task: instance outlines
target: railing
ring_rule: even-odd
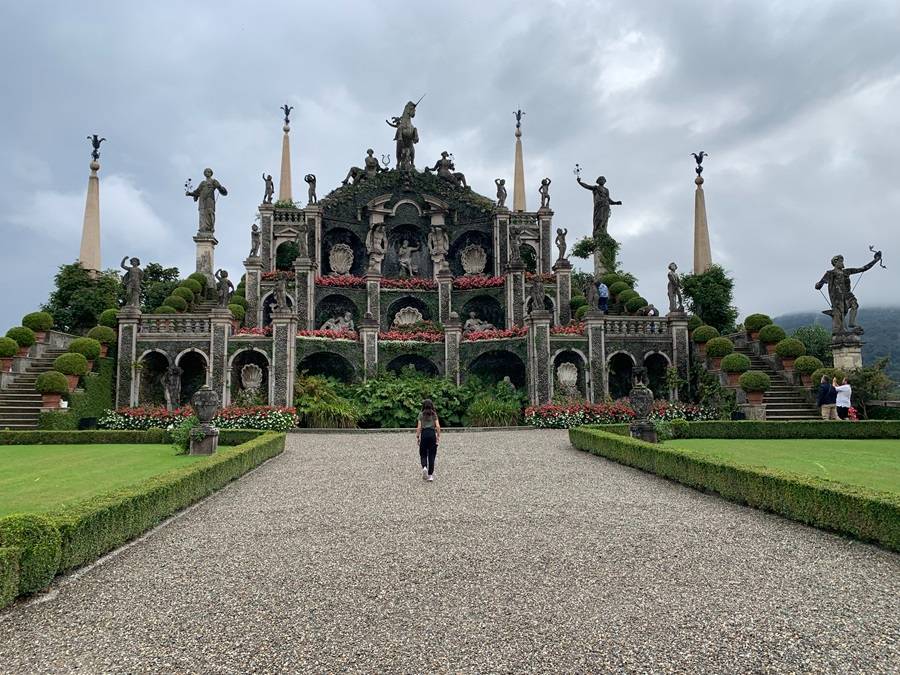
[[[303,222],[305,215],[302,210],[288,209],[276,209],[274,213],[273,221],[275,224],[284,223],[298,223]]]
[[[649,336],[666,335],[670,334],[669,324],[667,319],[655,317],[633,317],[622,319],[614,318],[607,316],[605,323],[605,328],[606,334],[619,335]]]
[[[138,332],[142,334],[153,333],[165,333],[208,334],[210,330],[210,322],[208,318],[194,315],[164,315],[143,315],[140,321]]]

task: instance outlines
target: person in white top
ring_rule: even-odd
[[[844,420],[848,420],[848,412],[851,405],[851,395],[852,391],[851,386],[848,382],[848,378],[844,377],[842,382],[839,386],[835,377],[833,380],[833,385],[837,393],[836,408],[839,419]]]

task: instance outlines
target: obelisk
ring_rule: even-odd
[[[99,198],[99,152],[100,144],[107,139],[99,138],[96,134],[87,138],[92,141],[92,159],[89,165],[90,170],[83,221],[82,236],[78,261],[93,276],[99,273],[101,268],[100,231]]]
[[[292,202],[291,169],[290,142],[289,140],[290,124],[289,116],[293,107],[286,104],[281,107],[284,113],[281,166],[278,201]]]
[[[701,175],[703,170],[702,161],[706,153],[702,151],[698,154],[693,154],[697,162],[695,184],[696,184],[694,218],[694,247],[693,274],[701,274],[707,271],[712,264],[711,251],[704,192],[702,187],[704,180]]]
[[[521,129],[521,117],[525,114],[521,109],[513,113],[516,117],[515,141],[515,151],[513,207],[513,211],[525,211],[526,207],[525,184],[522,143],[521,138],[522,134]]]

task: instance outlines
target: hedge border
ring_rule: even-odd
[[[170,432],[162,429],[151,429],[146,431],[134,430],[86,430],[82,431],[68,430],[6,431],[0,431],[0,445],[56,445],[79,444],[165,444],[171,442]],[[228,446],[240,445],[266,432],[259,430],[220,429],[219,445]]]
[[[745,420],[737,421],[721,420],[689,422],[688,421],[668,421],[673,437],[680,439],[703,438],[744,439],[900,439],[900,420],[869,420],[856,422],[816,420],[800,421],[763,421]],[[587,425],[583,428],[600,430],[619,435],[629,436],[629,424],[609,424],[607,425]]]
[[[55,574],[67,572],[90,562],[145,532],[169,516],[211,494],[284,450],[285,434],[273,432],[233,431],[233,438],[245,438],[252,434],[253,438],[239,445],[222,449],[206,461],[171,470],[130,486],[88,499],[64,509],[46,514],[61,538],[61,558]],[[10,578],[14,578],[16,589],[19,584],[19,548],[0,548],[0,608],[12,601],[4,592]],[[148,432],[117,432],[105,432],[105,434],[127,434],[142,433],[152,436],[156,435]],[[3,520],[19,518],[24,514],[12,514]],[[89,434],[96,432],[63,432],[69,435],[76,433]]]
[[[778,514],[803,523],[876,543],[900,553],[900,495],[844,485],[820,479],[758,467],[750,467],[727,460],[696,455],[688,450],[653,444],[596,429],[582,427],[569,430],[570,443],[577,448],[681,483],[694,488],[713,492],[728,500]]]

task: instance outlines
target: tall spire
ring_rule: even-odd
[[[82,235],[78,260],[84,268],[93,274],[99,273],[101,267],[100,234],[99,195],[99,179],[98,172],[100,168],[99,159],[100,155],[99,151],[100,145],[107,139],[101,138],[97,133],[87,137],[92,143],[91,161],[89,167],[91,172],[88,181],[88,186],[84,213]]]
[[[693,274],[701,274],[707,271],[712,264],[711,252],[704,191],[702,187],[704,180],[701,175],[703,170],[702,162],[707,153],[701,151],[697,153],[692,153],[697,163],[695,183],[696,184],[694,218],[694,247]]]
[[[522,134],[521,129],[521,117],[526,114],[520,109],[513,113],[516,117],[515,144],[515,158],[513,191],[513,211],[525,211],[526,207],[524,170],[522,145],[521,138]]]
[[[291,172],[290,144],[289,140],[290,124],[289,116],[294,107],[285,104],[280,108],[284,113],[284,117],[281,165],[281,169],[278,201],[292,201]]]

